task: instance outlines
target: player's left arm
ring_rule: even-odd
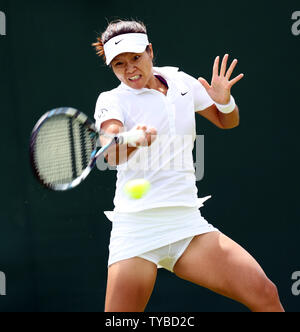
[[[232,129],[239,126],[240,117],[239,116],[239,110],[237,105],[234,110],[234,111],[228,114],[223,113],[218,110],[215,104],[212,105],[204,110],[196,112],[205,118],[221,129]]]
[[[234,85],[244,77],[244,74],[241,74],[232,79],[230,79],[234,69],[238,63],[237,59],[233,60],[233,61],[227,71],[227,64],[229,55],[227,53],[223,59],[219,73],[219,65],[220,57],[218,56],[215,60],[213,68],[213,72],[211,84],[210,84],[203,78],[199,78],[199,81],[203,86],[206,90],[208,94],[215,103],[221,105],[226,105],[230,103],[231,99],[231,89],[233,85]],[[239,126],[239,110],[236,104],[233,111],[226,114],[220,111],[215,104],[206,109],[197,113],[201,115],[213,123],[218,127],[224,129],[230,129]]]

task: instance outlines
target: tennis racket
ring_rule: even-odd
[[[97,131],[95,126],[85,114],[73,108],[58,108],[48,112],[42,116],[35,126],[31,134],[30,141],[30,160],[34,174],[42,185],[47,188],[56,191],[64,191],[69,190],[77,186],[84,181],[95,165],[98,157],[104,154],[112,145],[119,144],[133,144],[145,135],[142,130],[134,130],[113,136],[102,133]],[[103,147],[99,148],[98,140],[101,134],[110,138],[110,142]]]

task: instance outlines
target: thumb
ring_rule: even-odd
[[[210,85],[209,84],[204,78],[200,77],[198,80],[203,86],[206,90],[209,90],[210,89]]]

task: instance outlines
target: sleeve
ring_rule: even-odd
[[[96,121],[96,126],[97,130],[100,130],[101,128],[102,123],[108,120],[115,119],[121,121],[124,125],[124,111],[122,107],[122,105],[117,96],[109,92],[103,92],[105,93],[101,93],[97,101],[95,110],[94,117]]]
[[[194,101],[195,112],[200,111],[202,111],[211,106],[215,103],[214,102],[208,94],[204,87],[202,85],[198,80],[191,76],[183,72],[180,72],[185,83],[189,86],[191,90],[193,95]]]

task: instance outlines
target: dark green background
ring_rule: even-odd
[[[203,215],[218,228],[246,248],[258,261],[272,280],[277,284],[283,304],[288,311],[297,311],[300,307],[300,297],[291,295],[292,273],[300,269],[299,244],[299,119],[300,36],[292,35],[292,13],[300,9],[296,1],[286,1],[281,4],[259,1],[245,1],[241,3],[230,1],[89,1],[28,1],[0,0],[0,9],[7,14],[7,36],[0,36],[1,184],[0,237],[0,270],[7,274],[7,296],[0,297],[0,311],[103,311],[104,305],[108,248],[111,225],[105,218],[102,211],[112,209],[115,172],[109,171],[101,173],[96,169],[81,187],[66,193],[53,193],[42,189],[32,176],[28,158],[28,141],[33,125],[45,111],[58,106],[72,106],[86,113],[92,118],[97,97],[100,92],[115,87],[118,82],[95,54],[91,45],[97,34],[106,27],[106,22],[116,18],[136,18],[145,21],[156,56],[156,66],[173,65],[192,75],[210,79],[214,56],[227,54],[240,60],[235,74],[243,72],[246,76],[232,91],[240,108],[241,124],[235,130],[223,131],[215,127],[201,117],[197,118],[198,134],[205,135],[205,177],[198,185],[200,196],[214,195],[202,210]],[[166,271],[160,270],[156,286],[147,311],[246,311],[242,305],[181,280]]]

